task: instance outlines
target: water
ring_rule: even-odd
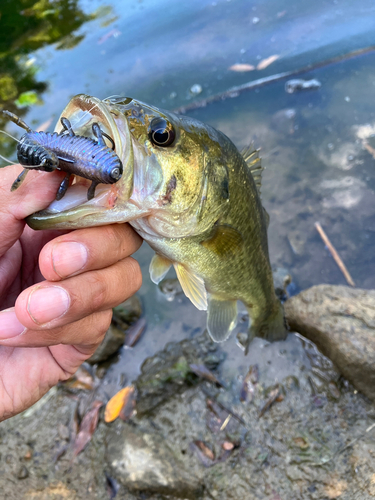
[[[322,62],[374,44],[373,18],[375,7],[371,1],[362,1],[359,6],[348,0],[291,3],[284,0],[246,2],[242,0],[220,1],[195,0],[188,3],[145,0],[107,3],[105,7],[97,1],[69,2],[61,0],[47,3],[48,8],[40,12],[31,0],[27,3],[8,2],[3,5],[0,23],[8,28],[2,38],[1,106],[17,113],[34,126],[50,121],[49,129],[73,94],[85,92],[100,97],[116,94],[124,94],[170,109],[188,105],[249,81],[286,71],[296,71],[309,65],[316,68],[299,76],[305,79],[318,79],[321,85],[320,89],[286,93],[284,79],[189,112],[194,117],[210,124],[226,133],[239,148],[253,142],[260,148],[265,168],[262,192],[263,203],[270,215],[269,240],[272,264],[288,269],[293,278],[292,294],[318,283],[346,284],[345,280],[314,228],[314,222],[319,221],[346,264],[357,286],[375,289],[373,248],[375,243],[374,159],[363,145],[375,131],[375,117],[372,104],[375,84],[374,52],[318,68]],[[129,381],[138,375],[142,361],[164,347],[166,343],[202,333],[207,316],[198,310],[181,294],[169,303],[147,276],[152,252],[145,243],[136,256],[142,265],[144,283],[140,291],[148,326],[145,334],[134,350],[123,350],[118,361],[109,371],[106,382],[110,393],[120,382],[122,372]],[[286,344],[268,346],[257,340],[246,359],[233,337],[221,347],[226,356],[223,373],[232,378],[245,374],[254,357],[262,360],[262,375],[269,384],[310,365],[299,340],[291,334]],[[240,73],[227,69],[234,64],[256,65],[273,55],[279,58],[263,69]],[[8,137],[0,136],[0,153],[14,157],[14,143]],[[16,135],[22,133],[13,123],[6,128]]]

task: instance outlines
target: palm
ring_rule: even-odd
[[[74,347],[66,345],[55,345],[57,346],[30,348],[0,346],[0,401],[15,414],[20,409],[28,407],[36,401],[54,385],[70,376],[87,356],[83,354]],[[62,233],[57,231],[42,231],[36,232],[26,226],[22,236],[6,254],[0,258],[0,302],[3,308],[13,307],[18,296],[23,290],[44,279],[39,269],[38,260],[40,252],[45,244]],[[5,284],[11,282],[11,286],[7,290]],[[13,407],[15,401],[17,406]]]

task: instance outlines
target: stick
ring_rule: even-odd
[[[315,226],[317,230],[323,241],[328,248],[331,254],[344,276],[349,285],[355,287],[355,284],[351,276],[342,260],[337,252],[328,238],[319,222],[315,222]]]

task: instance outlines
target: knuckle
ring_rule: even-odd
[[[140,266],[138,262],[138,261],[131,257],[128,257],[128,263],[127,261],[128,269],[128,282],[130,286],[133,290],[133,293],[139,290],[142,284],[142,275]]]
[[[127,224],[123,224],[116,228],[116,235],[118,239],[118,247],[121,257],[121,259],[125,256],[127,256],[135,252],[141,246],[142,240],[138,234]]]
[[[86,280],[87,278],[87,287],[90,292],[87,297],[87,305],[89,309],[92,313],[97,311],[101,309],[106,303],[108,298],[108,286],[106,280],[102,279],[100,272],[95,272],[91,273],[87,273]]]
[[[109,328],[112,320],[112,311],[111,309],[109,310],[103,311],[95,315],[94,322],[97,338],[98,336],[98,342],[100,343],[103,339],[103,337]]]

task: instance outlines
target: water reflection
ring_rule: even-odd
[[[42,103],[42,95],[48,88],[48,82],[38,80],[39,69],[34,54],[37,50],[53,44],[55,50],[72,49],[84,39],[85,35],[77,32],[83,24],[94,19],[103,14],[103,9],[92,13],[83,12],[79,0],[15,0],[1,3],[0,12],[1,33],[0,38],[0,109],[7,109],[22,117],[27,112],[29,106]],[[1,152],[6,156],[11,156],[14,149],[14,142],[1,134],[0,139]],[[4,128],[7,120],[0,116],[0,128]]]

